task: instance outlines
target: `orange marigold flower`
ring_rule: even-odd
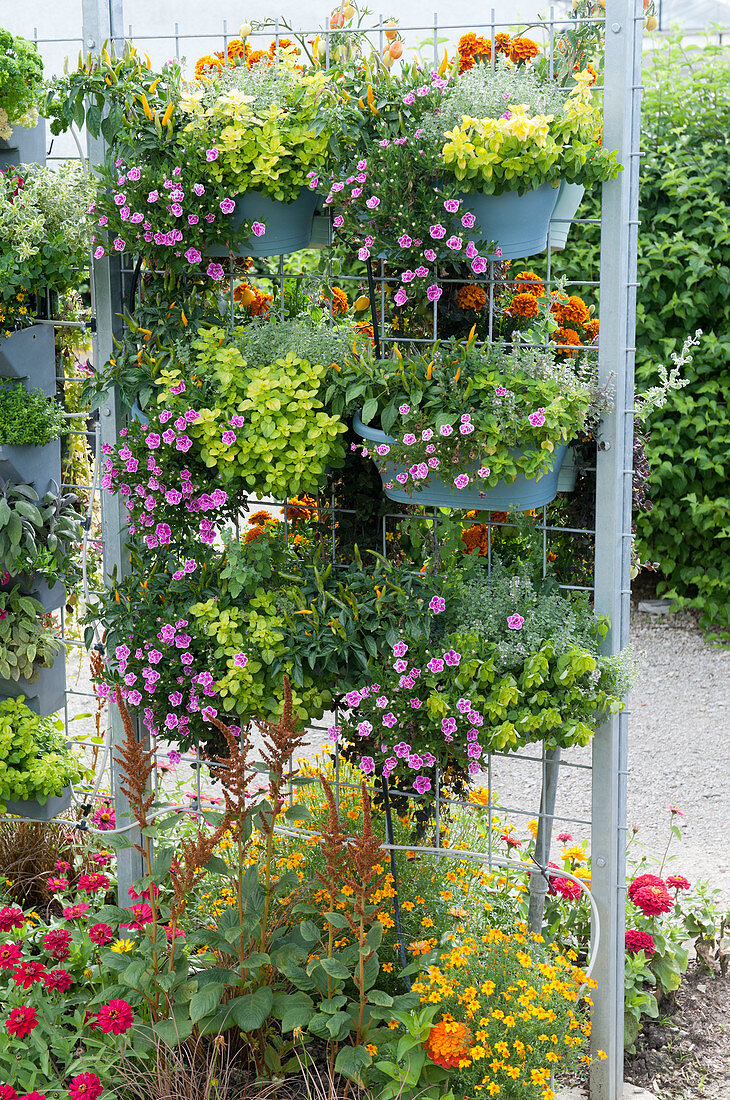
[[[457,293],[456,300],[457,307],[465,310],[470,309],[476,311],[483,309],[486,302],[486,295],[484,289],[480,286],[466,285],[461,287]]]
[[[457,48],[459,60],[459,75],[472,68],[475,62],[484,59],[491,60],[491,42],[483,37],[477,35],[473,32],[468,32],[460,38]]]
[[[560,327],[552,333],[552,339],[559,345],[572,345],[579,349],[582,345],[578,334],[574,329],[562,327]],[[569,356],[577,356],[579,351],[572,351],[565,347],[559,348],[560,353]]]
[[[227,46],[227,57],[229,64],[234,65],[245,58],[246,54],[246,44],[240,39],[232,39]]]
[[[263,50],[253,50],[247,54],[247,68],[251,68],[265,58],[269,61],[269,56],[267,52]]]
[[[506,311],[511,316],[525,319],[537,316],[539,312],[539,308],[537,300],[533,293],[524,292],[515,296]]]
[[[528,62],[540,52],[540,47],[531,39],[523,37],[520,37],[511,39],[509,56],[513,63]]]
[[[426,1052],[435,1063],[445,1068],[464,1068],[472,1062],[469,1055],[473,1045],[473,1034],[467,1025],[457,1021],[444,1019],[432,1027],[425,1045]]]
[[[533,295],[538,298],[544,296],[545,292],[545,287],[540,277],[532,271],[521,271],[515,276],[514,280],[513,289],[519,293],[528,293]]]
[[[233,299],[235,303],[248,309],[251,316],[259,316],[268,314],[270,305],[273,300],[273,294],[266,294],[251,286],[246,281],[237,285],[233,291]]]
[[[556,299],[551,308],[559,324],[582,325],[590,318],[589,310],[582,298],[574,295],[569,297],[563,296]]]
[[[265,509],[260,509],[251,515],[247,520],[247,524],[263,527],[267,524],[275,524],[280,521]]]
[[[583,323],[583,328],[584,332],[590,341],[595,340],[599,332],[599,321],[596,317],[595,319],[591,319]]]
[[[293,41],[287,38],[279,38],[278,43],[278,49],[281,51],[285,51],[291,55],[299,55],[300,51]],[[271,41],[268,52],[270,57],[273,57],[277,49],[277,45],[276,41]]]
[[[317,517],[317,503],[315,499],[309,496],[306,495],[302,496],[295,496],[287,501],[286,514],[288,522],[295,522],[301,519],[306,520]]]
[[[332,302],[332,311],[333,315],[348,313],[349,305],[349,301],[346,292],[339,287],[333,286],[331,296],[323,292],[320,299],[322,303]]]
[[[248,544],[257,540],[264,531],[263,526],[252,526],[246,533],[243,538],[243,543]]]
[[[224,67],[222,58],[210,55],[204,55],[197,60],[195,68],[195,79],[200,80],[204,78],[216,75],[220,75]]]

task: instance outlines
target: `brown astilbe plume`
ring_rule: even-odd
[[[215,756],[210,771],[211,779],[221,782],[225,808],[224,818],[225,826],[233,830],[240,829],[245,819],[251,811],[247,804],[247,790],[256,773],[255,769],[247,762],[250,749],[250,726],[241,729],[240,737],[236,736],[228,726],[216,716],[208,714],[207,719],[222,733],[229,753],[225,756]]]
[[[388,876],[380,870],[383,857],[382,842],[375,834],[372,827],[371,802],[364,779],[361,784],[361,793],[363,813],[363,821],[362,832],[360,836],[348,839],[348,857],[355,873],[348,877],[345,884],[353,889],[353,913],[357,921],[373,922],[385,906],[385,902],[375,906],[368,904],[368,898],[381,887]],[[347,914],[351,929],[357,933],[358,929],[356,922]]]
[[[325,860],[325,872],[316,870],[315,875],[323,885],[330,898],[332,908],[338,894],[345,882],[345,870],[348,866],[349,860],[345,835],[342,831],[335,798],[330,783],[320,772],[319,777],[328,806],[328,815],[326,823],[320,834],[320,847]]]
[[[359,993],[359,1010],[357,1022],[356,1041],[357,1046],[364,1040],[364,1027],[365,1009],[368,997],[365,979],[365,965],[374,952],[366,946],[367,928],[376,921],[379,914],[385,907],[385,901],[375,905],[369,900],[384,883],[387,877],[380,868],[383,855],[380,840],[372,829],[371,802],[364,779],[361,784],[361,794],[363,813],[362,835],[348,839],[347,847],[354,873],[348,877],[346,884],[352,891],[352,914],[346,910],[345,915],[349,925],[357,940],[359,949],[357,970],[353,976]]]
[[[297,731],[298,720],[293,715],[292,694],[289,679],[283,676],[283,689],[284,699],[281,719],[276,723],[262,719],[256,719],[256,725],[264,736],[262,759],[269,769],[270,777],[270,797],[275,816],[283,806],[282,791],[285,782],[290,776],[288,769],[290,759],[306,738],[306,731]]]
[[[169,875],[173,889],[173,897],[171,905],[171,918],[174,925],[186,908],[187,901],[194,885],[205,872],[205,867],[214,854],[217,845],[226,830],[225,820],[212,833],[205,833],[198,829],[196,837],[183,839],[180,845],[180,855],[173,858],[169,870]]]
[[[114,698],[120,713],[125,733],[125,738],[115,757],[115,762],[119,764],[121,772],[120,789],[129,801],[130,807],[141,830],[150,824],[147,814],[155,800],[154,788],[150,789],[149,781],[154,769],[154,751],[143,747],[142,742],[137,738],[132,719],[122,697],[118,687]],[[149,860],[149,841],[143,848],[136,844],[133,847]]]

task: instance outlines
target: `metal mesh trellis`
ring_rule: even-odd
[[[542,538],[544,568],[554,539],[568,537],[581,541],[595,561],[593,583],[564,585],[592,592],[597,610],[609,614],[613,629],[606,643],[607,652],[617,652],[627,641],[628,628],[633,386],[633,345],[638,189],[638,139],[642,6],[637,0],[607,0],[604,129],[604,144],[617,149],[624,171],[618,181],[603,186],[601,211],[600,342],[597,349],[600,379],[615,384],[615,409],[603,422],[596,457],[596,525],[569,529],[556,523],[549,506],[543,508],[537,524]],[[524,818],[536,816],[545,826],[557,822],[591,828],[593,865],[591,888],[601,935],[595,950],[594,1050],[603,1049],[608,1057],[593,1066],[592,1095],[596,1100],[618,1100],[622,1074],[623,906],[626,753],[626,714],[606,721],[597,732],[590,751],[565,753],[561,759],[541,751],[491,755],[486,766],[489,821],[492,813],[491,793],[512,769],[532,797],[499,806],[499,810]],[[183,35],[176,23],[167,35],[147,34],[145,26],[124,26],[121,0],[84,0],[83,46],[98,49],[107,38],[121,41],[125,34],[150,47],[180,56],[193,39],[228,41],[227,27],[206,29],[205,35]],[[111,355],[113,333],[118,332],[120,305],[128,296],[132,273],[103,258],[93,264],[93,295],[96,326],[94,357],[98,366]],[[117,499],[104,494],[102,508],[105,573],[122,575],[126,566],[121,511]],[[471,29],[492,38],[501,28],[493,13],[483,26],[462,27],[434,20],[427,26],[401,28],[433,40],[437,58],[439,37]],[[100,409],[99,443],[114,442],[123,423],[121,405],[115,396]],[[390,531],[405,518],[399,510],[381,515],[377,546],[387,557]],[[561,812],[560,795],[563,784],[582,785],[582,811]],[[282,258],[273,277],[281,285],[310,277]],[[139,873],[133,852],[125,854],[120,865],[121,893]],[[384,320],[387,273],[381,262],[374,272],[380,319]],[[548,49],[552,49],[556,19],[553,9],[541,29]],[[128,811],[112,770],[112,784],[119,821]],[[490,307],[494,298],[495,272],[491,264],[483,283]],[[447,854],[437,844],[414,849],[425,858],[438,858]],[[417,522],[431,528],[436,539],[437,515],[423,509]],[[550,831],[547,827],[537,854],[539,862],[548,863]],[[90,162],[98,163],[104,154],[99,142],[89,141]],[[498,865],[489,841],[486,853],[474,853],[491,867]],[[597,286],[576,273],[569,287]],[[539,872],[532,877],[535,894],[547,886]],[[376,40],[384,34],[382,16],[371,27]],[[548,292],[554,283],[549,248],[546,281]],[[436,793],[436,814],[452,801]],[[324,265],[323,279],[331,283],[333,275],[331,260]],[[122,734],[112,714],[112,746]],[[196,791],[201,796],[201,767],[195,766]],[[329,517],[334,529],[338,511],[333,500]],[[489,530],[505,525],[489,516]],[[438,336],[438,310],[434,307],[434,336]],[[266,37],[279,36],[276,23]],[[338,563],[333,534],[333,563]],[[553,792],[558,774],[565,777]],[[282,501],[263,501],[279,507]]]

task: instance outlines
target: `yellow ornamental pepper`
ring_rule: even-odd
[[[153,120],[153,115],[148,102],[146,95],[142,93],[141,97],[141,104],[145,115],[149,120]]]
[[[359,97],[358,102],[360,108],[364,110],[365,108],[365,104],[362,97]]]
[[[144,54],[145,62],[147,70],[151,72],[151,61],[149,57],[145,52]]]
[[[433,371],[434,361],[431,361],[428,366],[426,372],[426,379],[431,381]]]
[[[102,54],[103,58],[106,63],[111,66],[111,61],[109,53],[107,49],[103,47]]]
[[[170,120],[174,109],[174,105],[171,101],[167,107],[163,115],[162,120],[162,125],[165,127]]]
[[[157,77],[148,88],[148,94],[153,95],[161,79]]]
[[[188,327],[188,321],[185,313],[183,309],[181,309],[181,320],[184,327]]]
[[[454,378],[454,383],[458,383],[460,375],[461,371],[461,366],[458,366],[456,374]]]
[[[438,71],[440,76],[442,76],[448,67],[449,63],[448,60],[448,51],[445,49],[443,61],[442,61]]]

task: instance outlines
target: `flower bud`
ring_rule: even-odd
[[[241,23],[239,30],[239,34],[240,38],[244,40],[251,35],[253,29],[252,24],[248,22]]]

